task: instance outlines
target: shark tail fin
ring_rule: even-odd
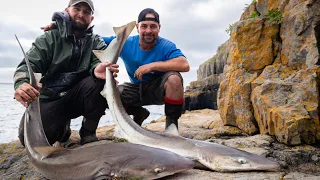
[[[163,133],[175,136],[180,136],[177,128],[175,124],[172,123],[172,124],[163,131]]]
[[[131,32],[135,26],[137,22],[133,21],[129,23],[120,27],[113,27],[114,32],[115,32],[117,40],[118,39],[123,39],[123,41],[122,43],[124,44],[127,38],[128,37],[124,38],[124,36],[128,36]],[[108,49],[102,50],[92,50],[92,51],[97,58],[102,62],[106,61],[106,59],[111,58],[107,55],[110,54],[110,49],[106,48]],[[112,40],[109,45],[109,47],[111,43],[114,43]],[[117,62],[112,62],[115,63]]]
[[[45,159],[46,158],[52,154],[56,152],[58,152],[64,150],[64,148],[60,147],[45,146],[43,147],[35,147],[34,149],[40,154],[41,158],[41,160]]]

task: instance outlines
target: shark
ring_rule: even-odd
[[[115,130],[115,136],[127,139],[129,142],[162,149],[167,150],[188,158],[196,163],[199,168],[203,169],[207,169],[220,172],[230,172],[253,171],[275,171],[279,168],[279,164],[277,162],[270,160],[265,157],[216,143],[196,140],[183,137],[179,135],[177,127],[173,124],[166,129],[164,133],[156,133],[145,129],[136,124],[128,114],[122,104],[119,92],[111,72],[106,69],[106,82],[103,90],[101,93],[107,100],[110,112],[116,125]],[[102,50],[98,51],[94,51],[98,58],[103,61],[107,59],[113,63],[117,63],[117,56],[110,56],[107,50]]]
[[[114,179],[123,178],[146,179],[157,179],[190,169],[194,168],[194,162],[189,159],[169,151],[137,144],[125,143],[104,143],[96,145],[84,146],[72,149],[68,149],[61,147],[53,147],[48,142],[42,124],[39,98],[28,104],[24,116],[24,143],[28,158],[35,168],[45,177],[49,179],[72,179],[76,180],[101,179]],[[133,28],[131,23],[118,28],[114,28],[117,35],[117,40],[124,41]],[[24,55],[30,79],[30,83],[34,88],[38,87],[34,74],[27,56],[22,47],[17,36],[15,36]],[[120,49],[123,47],[118,43],[113,43],[113,45],[109,45],[107,49],[112,49],[109,53],[118,53],[114,49]]]

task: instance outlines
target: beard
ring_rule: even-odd
[[[142,35],[143,38],[142,37],[143,41],[146,45],[147,44],[153,44],[156,40],[157,38],[151,34],[143,34],[143,37]]]
[[[88,23],[84,23],[84,24],[76,22],[75,20],[72,20],[72,28],[79,31],[83,31],[87,30],[87,29],[89,25]]]

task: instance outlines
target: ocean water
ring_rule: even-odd
[[[5,143],[13,141],[18,139],[18,127],[23,113],[25,109],[20,103],[13,99],[14,91],[13,84],[9,83],[0,83],[0,139],[0,143]],[[153,106],[145,106],[150,112],[150,116],[143,122],[148,124],[151,120],[155,120],[159,118],[164,115],[164,106],[151,105]],[[101,119],[99,123],[99,127],[103,126],[108,125],[114,124],[110,113],[107,108],[106,113]],[[81,126],[82,116],[72,120],[71,123],[71,130],[79,130]]]

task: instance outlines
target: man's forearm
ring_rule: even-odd
[[[156,62],[152,63],[152,71],[157,71],[166,72],[170,71],[183,72],[187,72],[191,69],[190,68],[189,64],[187,60],[184,56],[179,56],[181,57],[174,58],[170,60],[163,62]]]

